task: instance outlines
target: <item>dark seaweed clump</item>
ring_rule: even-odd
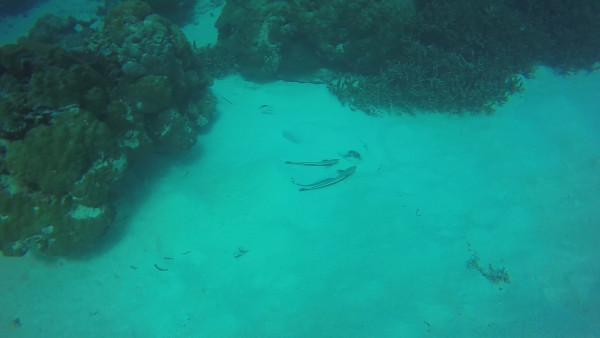
[[[504,267],[500,268],[494,268],[490,263],[486,269],[480,265],[480,259],[477,254],[473,254],[471,258],[467,262],[467,268],[476,270],[478,272],[492,283],[495,284],[505,283],[507,284],[511,283],[510,277],[508,273]]]

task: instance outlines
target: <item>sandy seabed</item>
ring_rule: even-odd
[[[153,155],[136,167],[122,186],[117,221],[97,248],[80,257],[48,258],[32,252],[22,258],[1,258],[0,335],[4,337],[176,337],[468,337],[592,337],[600,335],[600,253],[598,246],[600,219],[600,73],[560,77],[541,67],[535,79],[527,80],[525,93],[515,96],[494,114],[453,116],[438,114],[368,116],[341,106],[324,85],[281,82],[254,84],[234,75],[214,82],[213,91],[218,99],[217,116],[192,150],[176,156]],[[300,191],[293,182],[308,183],[328,177],[356,164],[356,173],[336,185],[313,191]],[[511,283],[493,283],[467,264],[474,255],[482,268],[505,268]],[[286,165],[285,160],[316,160],[341,158],[336,166],[325,168]],[[343,157],[351,149],[361,154],[361,160]]]

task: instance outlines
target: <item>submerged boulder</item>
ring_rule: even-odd
[[[85,250],[94,244],[111,224],[115,214],[111,198],[114,185],[122,179],[131,165],[151,151],[177,152],[192,147],[201,128],[208,123],[215,109],[215,100],[209,88],[211,81],[204,73],[183,33],[167,19],[158,15],[144,2],[133,0],[122,3],[109,13],[102,28],[96,29],[72,19],[62,20],[47,15],[40,19],[29,35],[17,43],[0,47],[0,166],[0,251],[5,255],[22,255],[32,248],[51,255],[64,255]],[[53,37],[53,44],[47,44],[48,35]],[[53,30],[53,34],[44,34],[44,29]]]

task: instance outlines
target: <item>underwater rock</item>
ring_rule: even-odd
[[[165,18],[152,13],[152,9],[142,1],[130,0],[116,7],[106,18],[104,27],[97,29],[71,18],[63,20],[51,15],[40,18],[29,36],[19,39],[18,43],[0,47],[0,184],[0,251],[5,255],[20,256],[33,249],[52,255],[65,255],[86,250],[111,226],[115,214],[111,198],[114,185],[124,177],[129,167],[153,150],[175,152],[188,149],[196,143],[198,133],[212,116],[216,101],[209,88],[211,83],[182,32]],[[72,24],[83,26],[81,30],[73,29]],[[79,45],[73,48],[73,41],[81,41]],[[51,35],[53,44],[47,44]]]
[[[166,75],[145,75],[138,80],[130,84],[122,89],[126,92],[123,96],[128,102],[130,106],[140,110],[144,114],[151,114],[156,113],[168,108],[172,102],[172,87]]]
[[[107,125],[94,117],[91,113],[74,108],[62,113],[53,121],[53,125],[40,125],[30,130],[23,140],[9,142],[7,146],[6,162],[8,170],[21,186],[30,187],[30,190],[38,190],[45,194],[61,195],[69,193],[73,188],[75,183],[92,165],[96,160],[102,157],[106,158],[118,152],[117,146]]]
[[[369,113],[432,111],[451,113],[478,112],[489,113],[523,89],[521,80],[528,77],[538,64],[545,64],[565,73],[581,70],[595,71],[600,58],[598,35],[600,28],[600,1],[569,3],[560,0],[502,1],[495,3],[488,1],[397,0],[385,1],[357,0],[307,0],[285,1],[253,0],[228,0],[215,25],[219,33],[216,51],[225,51],[235,59],[235,67],[247,78],[263,81],[280,79],[322,82],[322,68],[338,73],[333,77],[327,75],[330,90],[345,104]]]
[[[306,0],[292,1],[248,0],[250,1],[227,1],[215,25],[219,33],[219,45],[237,58],[239,65],[239,71],[247,77],[258,79],[270,79],[281,77],[288,79],[298,78],[307,79],[306,74],[318,74],[324,67],[339,71],[358,71],[371,73],[378,70],[382,59],[399,48],[394,42],[414,14],[412,1],[401,0],[391,1],[372,1],[368,0],[348,1],[337,0],[323,1]]]
[[[177,1],[169,0],[142,0],[147,4],[148,4],[153,12],[165,17],[174,23],[181,26],[187,23],[192,18],[195,13],[195,7],[198,0],[181,0]],[[126,1],[122,0],[105,0],[104,10],[109,12],[120,4]],[[221,2],[218,0],[211,0],[210,2]],[[217,3],[213,3],[213,7],[217,5]]]

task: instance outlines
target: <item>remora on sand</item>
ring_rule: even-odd
[[[337,164],[339,161],[339,159],[324,159],[326,160],[316,161],[287,161],[284,163],[294,165],[317,166],[331,166]]]
[[[338,170],[338,176],[331,178],[326,179],[310,184],[299,184],[294,182],[294,184],[301,186],[300,191],[312,190],[321,188],[332,185],[341,181],[353,174],[356,170],[356,166],[352,166],[344,170]]]

